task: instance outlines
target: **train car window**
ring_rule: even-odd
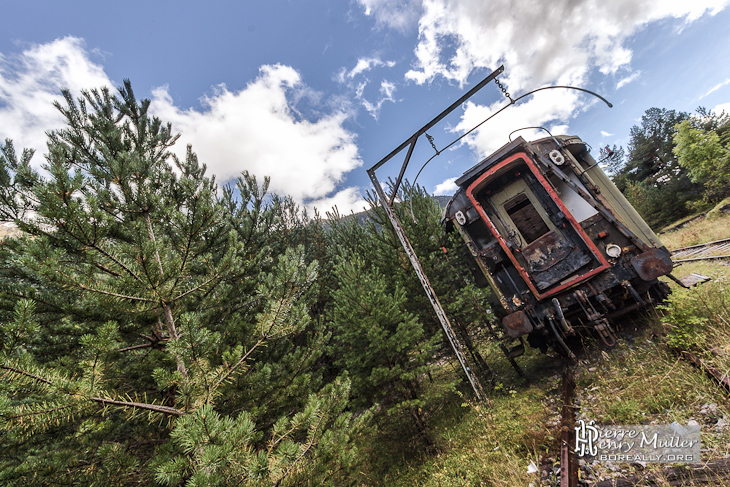
[[[503,207],[525,240],[528,245],[550,231],[550,230],[525,193],[521,193],[504,202]]]

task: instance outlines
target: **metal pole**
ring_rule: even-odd
[[[479,401],[486,399],[481,383],[474,373],[466,356],[463,352],[460,344],[455,335],[443,308],[440,303],[411,245],[406,236],[404,231],[375,174],[375,167],[367,171],[383,206],[418,277],[427,295],[457,357]]]
[[[400,184],[406,168],[409,162],[417,139],[449,114],[500,74],[504,71],[504,66],[502,65],[494,71],[475,86],[415,133],[398,147],[372,167],[369,171],[375,171],[410,144],[409,150],[393,189],[393,193],[390,199],[390,204],[392,204]]]

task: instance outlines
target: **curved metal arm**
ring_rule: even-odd
[[[489,120],[497,115],[510,106],[514,105],[524,98],[530,95],[543,90],[560,88],[567,89],[571,89],[588,93],[593,95],[605,102],[610,109],[614,106],[611,103],[603,97],[592,91],[582,88],[564,85],[557,85],[555,86],[549,86],[536,89],[524,94],[513,100],[510,98],[510,103],[504,106],[468,131],[463,134],[450,143],[425,162],[418,172],[412,184],[415,185],[418,177],[427,164],[437,156],[441,154],[445,150],[469,134]],[[543,128],[541,127],[527,127],[530,128]]]

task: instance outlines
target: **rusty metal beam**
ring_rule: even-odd
[[[396,197],[397,193],[406,169],[411,157],[417,141],[418,137],[414,136],[410,141],[410,143],[406,157],[403,165],[402,166],[393,188],[392,194],[390,196],[388,202],[389,205],[392,206]]]
[[[578,462],[574,451],[575,443],[575,414],[573,400],[575,385],[571,367],[567,361],[563,363],[562,380],[562,406],[560,468],[560,487],[577,487],[578,483],[578,476],[577,472]]]
[[[482,401],[486,399],[481,383],[475,374],[452,328],[447,316],[418,259],[393,209],[393,204],[418,138],[495,78],[504,71],[504,66],[501,66],[494,71],[410,137],[367,171],[377,194],[398,237],[418,277],[450,343],[478,399]],[[403,150],[406,146],[410,146],[392,190],[392,194],[388,197],[385,193],[375,173],[375,171]]]
[[[401,168],[399,176],[395,183],[391,197],[382,201],[389,201],[391,205],[396,195],[407,166],[409,164],[411,155],[417,139],[463,103],[504,71],[503,64],[475,86],[415,133],[395,149],[368,170],[368,174],[375,171],[399,153],[410,144],[410,148]]]
[[[421,265],[393,209],[392,205],[388,204],[388,200],[373,170],[369,170],[368,173],[390,221],[429,299],[448,339],[474,391],[477,398],[481,401],[486,399],[481,383],[475,374],[452,328],[444,310]]]

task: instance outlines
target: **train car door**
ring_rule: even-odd
[[[512,262],[535,295],[540,298],[553,293],[608,267],[607,262],[557,195],[551,194],[552,188],[526,154],[517,154],[500,162],[472,183],[466,192]]]

